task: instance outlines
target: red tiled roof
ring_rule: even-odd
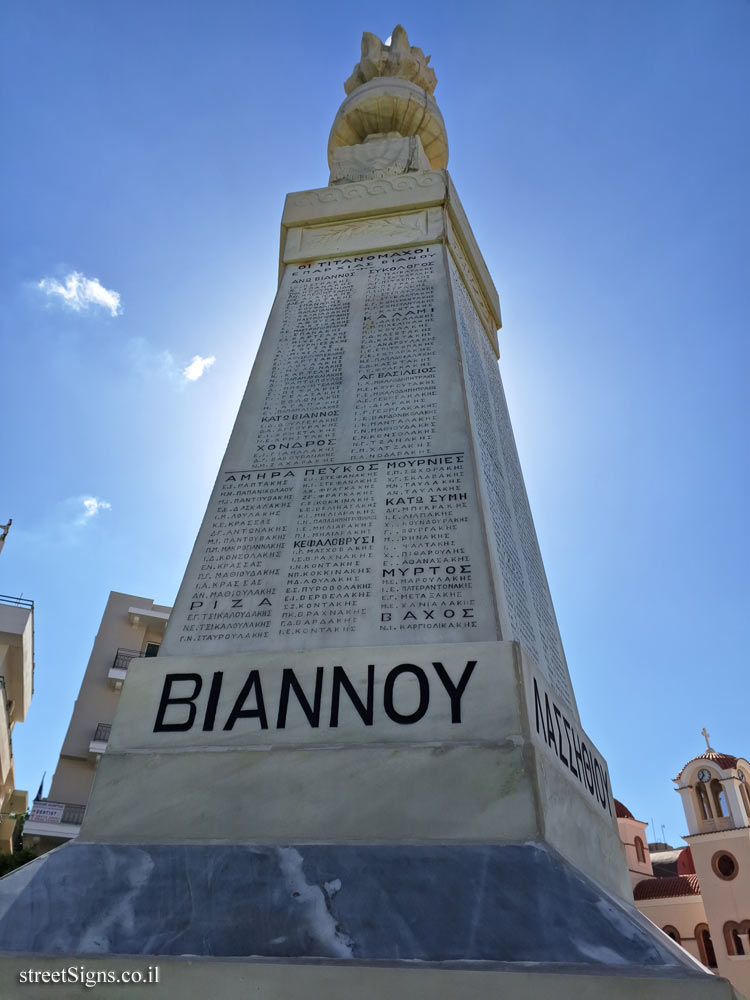
[[[616,799],[614,799],[616,814],[616,818],[623,818],[634,819],[632,814],[623,803]]]
[[[677,871],[679,875],[695,874],[695,867],[692,855],[691,848],[688,846],[683,849],[680,853],[677,860]]]
[[[642,900],[682,897],[701,894],[697,875],[691,874],[660,878],[652,878],[643,880],[637,883],[634,889],[634,897],[635,901]]]
[[[700,760],[708,760],[717,764],[720,769],[725,770],[737,768],[738,758],[734,756],[726,754],[722,754],[712,750],[708,751],[693,758],[686,763],[673,781],[678,781],[686,768],[695,761]]]

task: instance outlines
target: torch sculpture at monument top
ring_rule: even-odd
[[[282,217],[279,286],[244,399],[157,659],[132,660],[79,841],[38,860],[0,885],[0,937],[6,951],[97,955],[112,968],[113,955],[159,956],[162,995],[189,995],[206,969],[211,996],[326,997],[530,997],[548,996],[732,997],[731,986],[709,975],[633,908],[606,762],[582,729],[528,504],[497,364],[500,314],[497,294],[446,168],[449,149],[428,60],[397,26],[388,45],[368,33],[330,134],[328,187],[288,195]],[[61,885],[76,885],[75,898],[62,897]]]

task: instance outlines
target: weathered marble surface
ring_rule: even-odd
[[[83,840],[111,843],[327,843],[496,844],[544,840],[589,877],[628,900],[631,896],[630,882],[615,822],[609,775],[602,757],[516,643],[426,644],[318,651],[145,658],[131,664],[106,754],[101,759],[81,835]],[[342,687],[334,689],[333,676],[347,677],[359,705]],[[282,677],[298,682],[301,694],[284,687]],[[390,703],[386,697],[387,678],[394,679]],[[283,718],[279,718],[283,690],[287,691]],[[436,665],[446,672],[441,682]]]
[[[402,175],[408,172],[429,171],[431,168],[423,149],[419,136],[401,137],[397,132],[381,137],[369,137],[365,142],[352,146],[339,146],[334,151],[329,184],[357,181]]]
[[[186,955],[381,960],[529,962],[578,965],[585,968],[639,967],[676,976],[700,975],[692,961],[666,939],[654,934],[643,917],[591,883],[555,854],[534,845],[425,847],[302,845],[282,847],[249,846],[117,846],[74,842],[40,858],[0,880],[0,940],[4,953]]]

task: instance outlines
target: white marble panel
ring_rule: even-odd
[[[289,228],[283,250],[284,263],[297,263],[329,257],[340,257],[347,254],[368,254],[382,250],[400,247],[425,245],[440,240],[444,234],[444,214],[442,209],[433,207],[414,212],[343,221],[330,224]]]
[[[426,246],[301,264],[287,267],[215,487],[167,629],[163,653],[187,655],[409,643],[483,641],[498,637],[475,485],[444,256],[439,246]]]
[[[479,470],[480,496],[490,538],[495,583],[501,597],[499,603],[504,639],[518,639],[532,660],[537,663],[569,710],[578,716],[564,653],[523,479],[498,366],[472,302],[452,260],[449,263],[476,458]]]
[[[342,746],[377,744],[504,743],[521,740],[520,697],[513,643],[466,643],[279,653],[236,654],[204,658],[163,656],[133,661],[123,690],[107,751],[223,747]]]
[[[194,750],[177,753],[115,753],[102,756],[95,781],[95,789],[81,829],[81,839],[109,842],[178,843],[217,841],[228,843],[317,843],[514,842],[540,837],[533,787],[522,747],[508,746],[367,746],[346,748]]]

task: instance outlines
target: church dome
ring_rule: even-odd
[[[635,818],[627,807],[617,799],[614,799],[615,809],[617,818],[633,819]]]
[[[731,770],[737,768],[739,758],[732,755],[717,752],[712,749],[710,749],[688,761],[673,780],[678,782],[682,775],[689,766],[697,761],[704,760],[715,763],[721,770]]]

